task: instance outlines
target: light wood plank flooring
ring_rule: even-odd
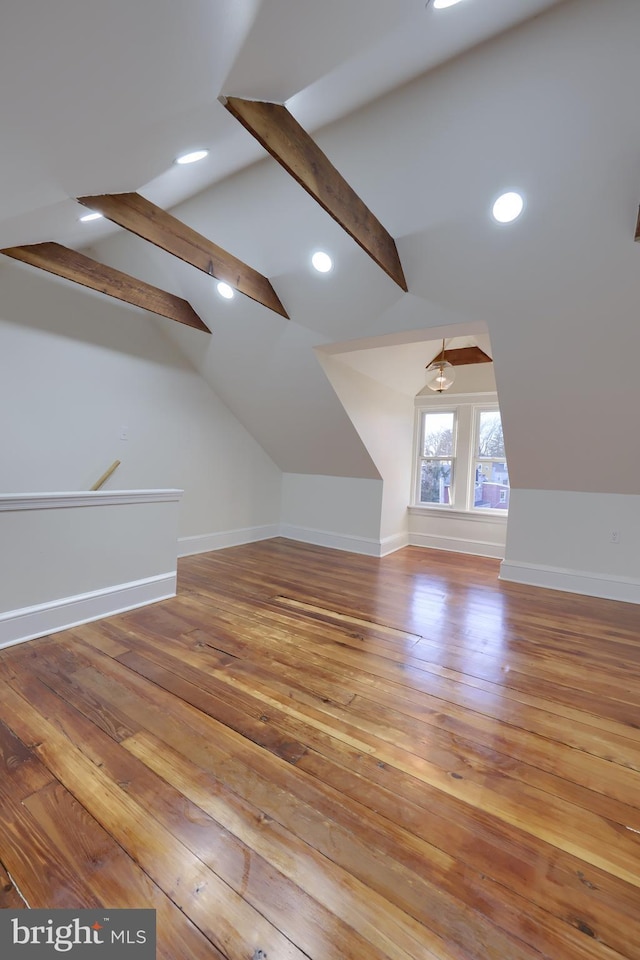
[[[0,652],[0,907],[155,907],[161,957],[170,960],[247,960],[262,955],[271,960],[612,960],[640,958],[640,607],[499,583],[497,562],[410,547],[379,561],[278,539],[181,560],[178,598]]]

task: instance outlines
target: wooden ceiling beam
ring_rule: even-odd
[[[0,249],[0,253],[99,292],[210,334],[208,328],[186,300],[92,259],[74,250],[53,242]]]
[[[220,97],[221,101],[227,109],[294,178],[341,226],[403,290],[407,291],[407,284],[394,240],[357,194],[332,164],[311,137],[283,105],[261,101],[253,101],[232,97]]]
[[[134,192],[121,194],[81,197],[77,201],[92,210],[101,213],[108,219],[138,236],[221,281],[225,282],[247,296],[288,319],[288,315],[268,279],[170,214]]]
[[[477,346],[470,347],[444,350],[444,359],[454,366],[459,365],[468,365],[472,364],[492,362],[492,358]],[[441,355],[441,353],[434,358],[436,361]]]
[[[640,209],[639,209],[636,227],[635,238],[634,238],[636,242],[640,242]]]

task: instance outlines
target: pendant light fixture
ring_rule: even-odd
[[[441,393],[449,389],[452,385],[455,379],[455,370],[451,363],[444,359],[445,353],[445,341],[443,338],[442,347],[442,352],[440,356],[432,361],[426,368],[426,386],[431,390],[435,392]]]

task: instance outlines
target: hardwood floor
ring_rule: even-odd
[[[640,956],[640,607],[499,583],[497,562],[409,547],[380,561],[277,539],[181,560],[178,598],[0,652],[0,907],[152,907],[157,910],[158,958],[248,960],[263,953],[269,960],[541,960],[613,960]]]

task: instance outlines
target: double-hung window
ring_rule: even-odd
[[[455,397],[420,398],[417,402],[416,462],[414,503],[419,506],[432,507],[447,511],[473,513],[491,513],[495,516],[506,515],[509,504],[509,478],[500,413],[495,396],[479,395],[459,395]]]
[[[455,467],[455,435],[456,419],[454,411],[440,412],[424,412],[422,419],[421,440],[421,452],[419,470],[419,502],[427,504],[453,504],[453,487]]]

